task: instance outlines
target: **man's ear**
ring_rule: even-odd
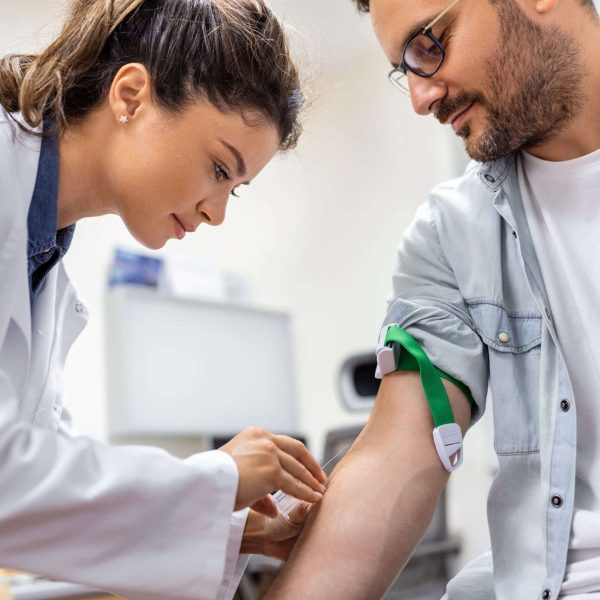
[[[551,12],[556,9],[559,3],[559,0],[535,0],[535,9],[538,14],[541,15],[547,14]]]
[[[137,63],[132,63],[122,66],[114,78],[109,94],[109,102],[111,109],[116,121],[122,123],[122,118],[125,117],[130,121],[141,115],[152,100],[152,88],[151,77],[144,65]]]

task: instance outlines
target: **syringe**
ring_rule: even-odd
[[[288,517],[293,510],[303,502],[280,490],[272,496],[278,507],[280,513],[287,517]],[[320,468],[324,469],[332,462],[343,454],[349,449],[351,444],[349,444],[343,448],[333,457]]]

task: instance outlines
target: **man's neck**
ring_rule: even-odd
[[[581,45],[584,56],[587,75],[582,83],[582,87],[585,97],[585,105],[576,119],[557,135],[541,145],[527,148],[527,152],[541,159],[557,162],[579,158],[600,149],[600,21],[592,21],[587,18],[578,36],[581,41]]]

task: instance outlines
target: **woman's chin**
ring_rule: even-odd
[[[164,236],[154,235],[150,235],[129,229],[130,234],[134,237],[134,239],[146,248],[150,250],[158,250],[162,249],[170,238],[165,238]]]

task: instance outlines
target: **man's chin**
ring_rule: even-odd
[[[466,124],[455,134],[463,140],[466,153],[473,160],[480,162],[490,162],[485,160],[480,147],[479,140],[473,133],[470,124]]]
[[[482,163],[489,163],[500,159],[510,154],[513,150],[504,150],[505,144],[500,144],[495,140],[485,134],[476,135],[472,130],[465,131],[467,125],[458,132],[459,136],[464,139],[465,150],[468,156],[473,160]]]

